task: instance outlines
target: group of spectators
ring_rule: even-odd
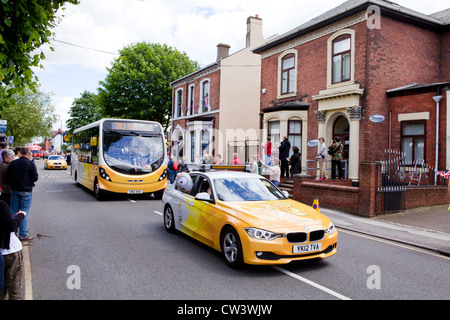
[[[20,300],[21,296],[22,256],[23,245],[34,239],[29,235],[28,224],[32,199],[32,191],[38,178],[38,173],[29,147],[17,147],[14,151],[8,147],[5,135],[0,135],[0,149],[1,153],[0,166],[0,185],[1,189],[0,204],[0,300],[10,299],[11,300]]]
[[[302,172],[301,153],[297,145],[291,148],[291,144],[287,137],[285,136],[279,146],[276,144],[272,144],[270,136],[262,145],[265,155],[264,160],[260,159],[259,155],[255,154],[251,156],[251,163],[250,172],[255,173],[259,173],[259,162],[269,172],[270,180],[277,186],[279,186],[281,178],[288,178],[294,175]],[[343,160],[344,148],[339,138],[335,137],[327,150],[325,139],[321,137],[319,140],[319,152],[316,158],[318,160],[320,173],[316,180],[327,180],[325,165],[325,161],[327,154],[331,156],[332,171],[331,178],[336,179],[337,174],[341,180],[343,175],[341,160]],[[173,155],[168,162],[169,178],[170,183],[173,183],[178,172],[189,172],[186,162],[186,157],[177,161]],[[214,156],[205,152],[202,159],[197,159],[203,164],[224,164],[220,155]],[[231,164],[236,165],[242,164],[237,153],[233,153],[233,160]],[[292,150],[292,155],[289,154]]]

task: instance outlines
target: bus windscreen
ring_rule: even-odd
[[[103,130],[103,153],[106,164],[112,169],[120,173],[134,175],[140,175],[150,173],[160,168],[164,161],[164,146],[162,133],[158,131],[158,126],[151,124],[131,123],[117,122],[105,122]]]

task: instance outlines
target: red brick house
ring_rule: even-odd
[[[372,0],[351,0],[256,48],[254,52],[261,55],[261,127],[264,137],[269,136],[276,142],[287,136],[292,144],[296,144],[302,153],[302,169],[306,168],[306,161],[315,159],[317,147],[309,147],[307,143],[324,136],[328,145],[333,137],[339,136],[345,145],[345,154],[348,161],[348,178],[356,182],[360,180],[360,170],[362,162],[383,160],[385,149],[393,148],[406,152],[410,162],[422,157],[430,164],[435,164],[436,126],[437,118],[435,96],[440,96],[438,169],[450,171],[450,157],[448,153],[450,140],[450,125],[447,121],[447,113],[450,108],[448,96],[450,88],[450,9],[431,15],[426,15],[398,5],[390,1]]]

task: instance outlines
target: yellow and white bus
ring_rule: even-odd
[[[73,145],[71,173],[76,183],[84,186],[94,192],[97,199],[101,200],[106,192],[126,194],[134,194],[153,193],[156,199],[161,198],[167,183],[167,154],[163,128],[159,123],[150,121],[118,119],[103,119],[75,130],[73,134]]]

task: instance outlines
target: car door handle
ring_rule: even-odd
[[[194,203],[192,202],[188,202],[188,203],[190,206],[194,206]]]

